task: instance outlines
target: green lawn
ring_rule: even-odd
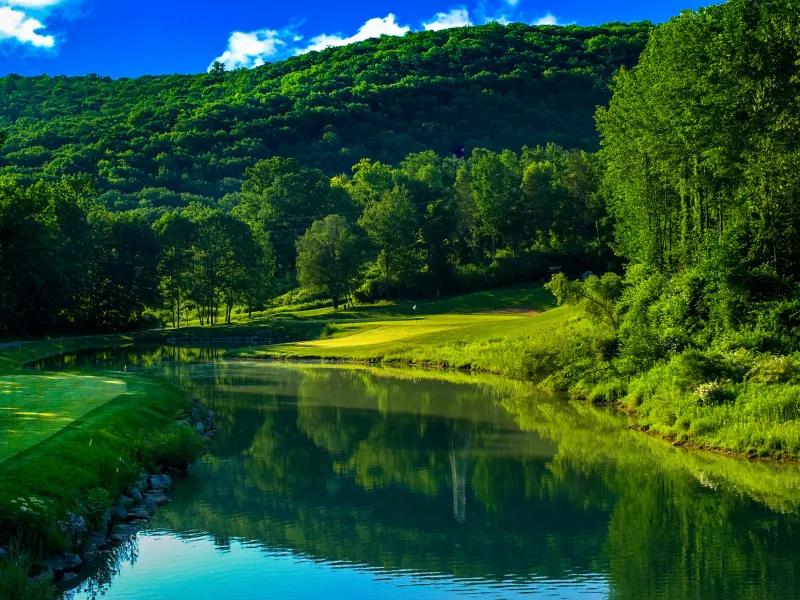
[[[81,417],[127,391],[126,381],[104,377],[54,373],[50,375],[35,374],[0,377],[0,463],[52,436]]]
[[[228,356],[243,358],[302,359],[327,359],[440,366],[521,376],[524,369],[522,362],[526,341],[545,329],[564,322],[569,316],[565,308],[556,308],[552,295],[540,286],[527,286],[477,293],[439,301],[417,303],[415,312],[413,303],[354,308],[335,312],[325,309],[287,313],[299,320],[329,321],[332,325],[329,330],[331,337],[292,343],[250,347],[228,352]]]
[[[131,336],[115,335],[16,343],[0,345],[0,546],[8,544],[21,528],[13,501],[20,498],[42,497],[51,508],[51,514],[61,516],[68,510],[73,510],[91,489],[102,487],[115,497],[130,485],[125,479],[136,464],[131,452],[134,442],[175,422],[175,412],[188,406],[188,398],[184,391],[162,380],[138,376],[95,373],[74,374],[66,373],[28,372],[20,369],[24,363],[63,352],[120,345],[132,342]],[[34,529],[28,528],[25,536],[32,536],[28,544],[33,551],[45,553],[60,550],[63,541],[55,527]],[[164,333],[154,332],[155,338],[162,337]]]

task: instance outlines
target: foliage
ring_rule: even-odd
[[[30,184],[41,179],[53,181],[66,174],[88,173],[124,207],[162,209],[165,205],[188,204],[187,197],[217,199],[239,191],[245,171],[260,161],[282,156],[335,176],[365,158],[396,165],[409,153],[430,149],[440,155],[469,153],[475,148],[520,150],[522,146],[551,143],[593,150],[597,143],[591,117],[596,107],[609,101],[608,81],[621,65],[634,66],[652,26],[647,22],[586,27],[540,27],[514,23],[413,33],[400,37],[383,36],[343,47],[308,53],[254,69],[202,74],[128,78],[46,76],[25,78],[13,74],[0,79],[0,121],[8,135],[0,157],[1,163]],[[145,194],[145,189],[163,190],[156,194]]]
[[[11,544],[8,557],[0,559],[0,597],[11,600],[56,600],[61,596],[50,580],[43,580],[31,582],[29,578],[34,572],[34,558],[22,548],[18,540]]]
[[[299,283],[309,288],[320,288],[325,289],[333,304],[334,309],[338,309],[340,299],[349,297],[359,266],[360,253],[357,239],[344,218],[338,215],[330,215],[321,221],[316,221],[308,231],[297,240],[297,266]]]
[[[138,450],[143,464],[166,471],[172,469],[184,470],[205,451],[205,442],[193,427],[183,424],[177,424],[157,431],[151,434],[142,436]]]
[[[552,276],[551,280],[545,284],[545,288],[551,291],[557,299],[559,305],[563,304],[576,306],[592,319],[608,326],[616,331],[620,327],[617,303],[621,297],[623,289],[623,282],[621,277],[614,273],[607,273],[600,277],[589,275],[583,282],[571,281],[564,274],[560,272]]]
[[[113,503],[108,490],[98,487],[94,487],[86,493],[82,503],[85,508],[84,516],[90,531],[98,531],[105,521],[105,517],[106,513]]]

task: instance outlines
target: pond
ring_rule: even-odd
[[[797,465],[755,462],[674,448],[665,442],[628,429],[628,419],[613,412],[538,394],[530,387],[496,378],[387,368],[223,361],[220,349],[160,347],[93,352],[55,357],[36,366],[45,369],[94,369],[149,373],[179,382],[216,412],[221,431],[209,454],[176,483],[172,500],[131,545],[121,548],[108,566],[74,591],[74,598],[134,599],[380,598],[510,597],[656,599],[794,598],[800,596],[800,470]]]

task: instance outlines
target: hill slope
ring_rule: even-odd
[[[346,172],[363,157],[394,164],[410,152],[432,149],[442,154],[481,147],[514,149],[553,142],[566,147],[594,148],[598,142],[593,117],[597,105],[607,104],[610,94],[607,83],[617,67],[636,64],[651,27],[650,23],[616,24],[595,27],[492,25],[386,37],[299,56],[251,70],[211,74],[158,76],[113,80],[95,75],[24,78],[13,74],[0,79],[0,128],[9,135],[0,155],[0,166],[30,181],[84,171],[98,177],[101,188],[133,194],[149,187],[218,198],[239,189],[244,170],[261,159],[277,155],[291,157],[331,174]]]

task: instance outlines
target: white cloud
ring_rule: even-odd
[[[467,9],[465,7],[452,9],[447,13],[437,13],[432,20],[423,24],[424,29],[430,31],[436,31],[456,27],[472,26],[472,23],[469,18],[469,14]]]
[[[62,3],[62,0],[4,0],[4,4],[26,8],[38,9],[51,7]]]
[[[345,38],[340,35],[321,34],[310,39],[310,44],[306,47],[296,50],[297,55],[313,51],[319,51],[329,47],[340,46],[373,38],[383,35],[396,36],[401,36],[410,31],[410,27],[406,26],[401,26],[397,23],[395,14],[390,14],[384,18],[374,18],[370,19],[364,23],[355,35]]]
[[[543,16],[535,20],[531,25],[559,25],[558,19],[549,12]]]
[[[229,70],[244,67],[249,68],[263,65],[267,60],[283,54],[286,50],[287,42],[283,39],[286,33],[278,31],[265,29],[251,32],[233,32],[230,36],[226,51],[214,61],[220,61]]]
[[[506,0],[509,5],[513,7],[514,7],[518,4],[520,0]]]
[[[53,36],[49,35],[43,35],[38,32],[46,27],[38,20],[28,16],[25,12],[14,9],[7,5],[5,6],[0,6],[0,42],[5,41],[11,41],[22,44],[29,44],[38,48],[53,48],[55,44],[55,40]]]
[[[55,49],[57,37],[46,31],[48,20],[57,10],[61,19],[76,17],[81,0],[0,0],[0,44],[4,43],[49,50]]]

